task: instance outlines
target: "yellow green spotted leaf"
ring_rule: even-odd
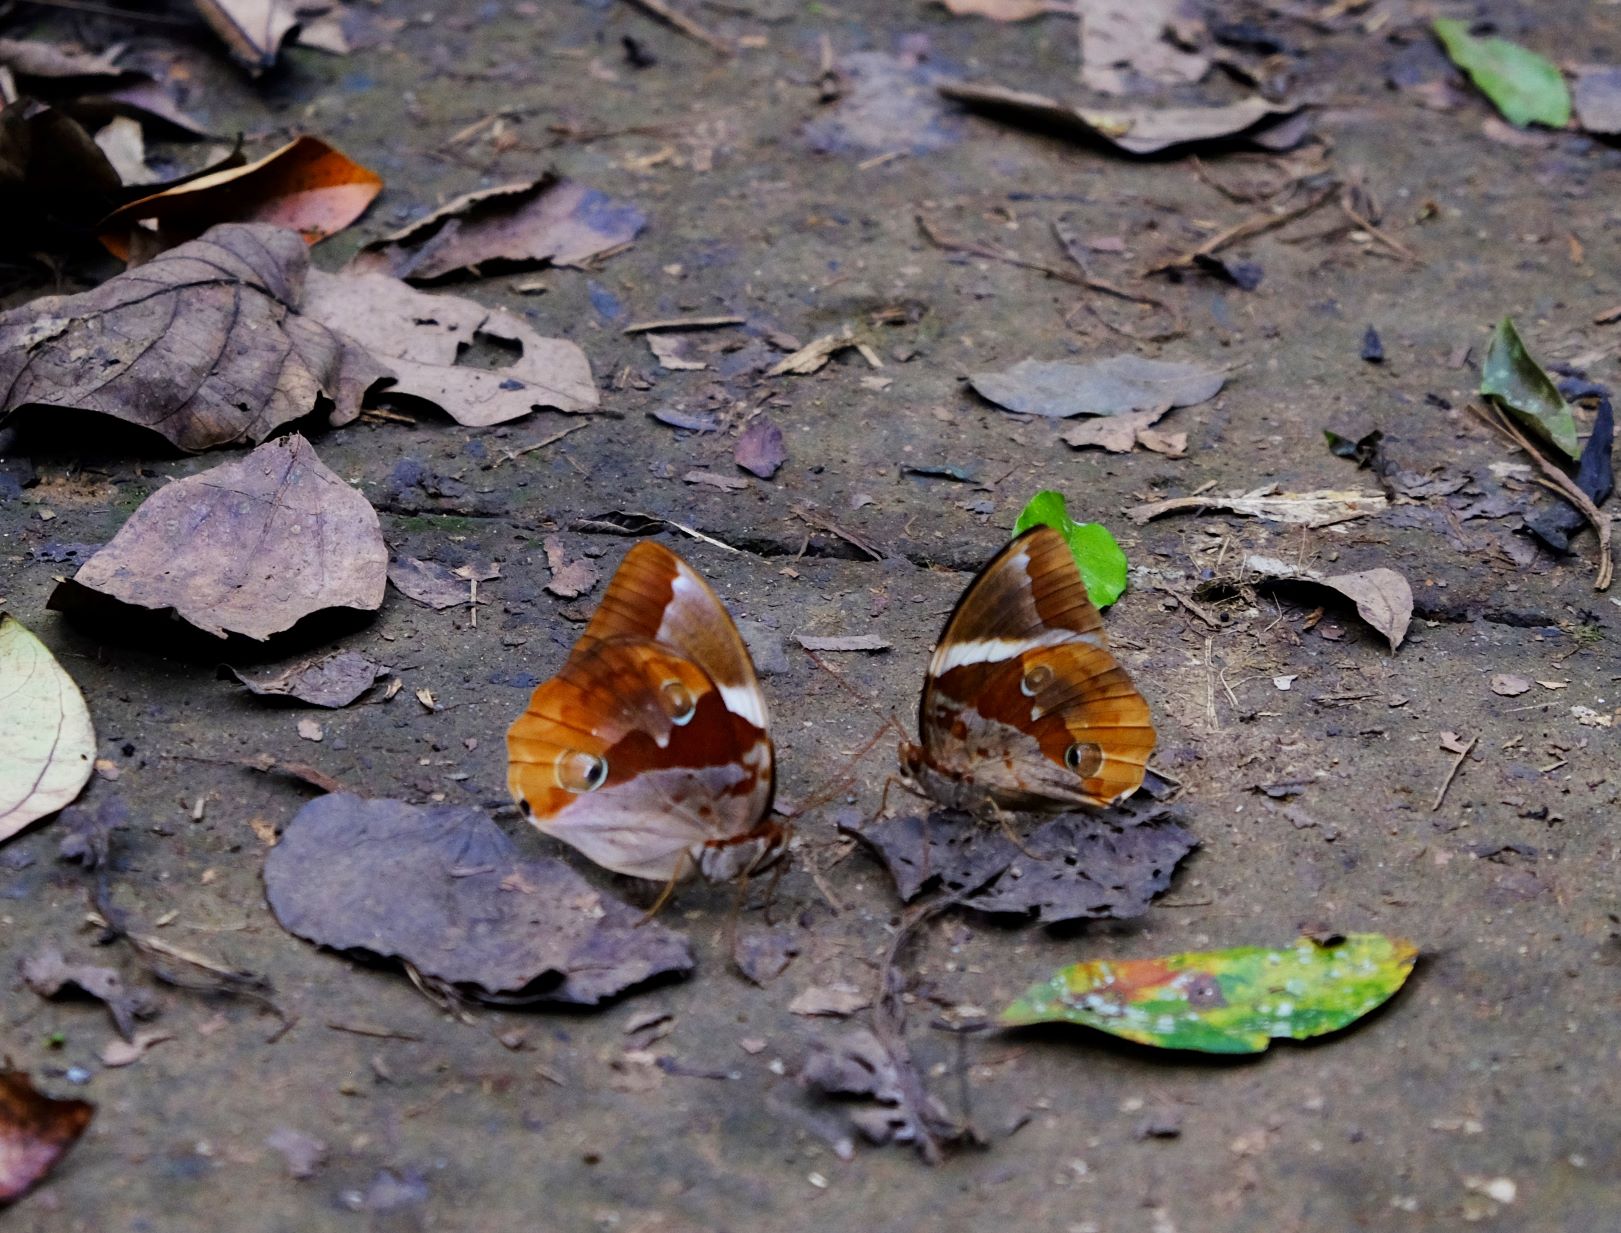
[[[1262,1052],[1273,1038],[1305,1039],[1342,1029],[1385,1002],[1403,985],[1419,954],[1412,942],[1379,934],[1352,934],[1326,945],[1303,936],[1288,948],[1242,947],[1149,959],[1083,962],[1059,970],[1048,980],[1035,985],[1003,1011],[999,1020],[1005,1027],[1058,1021],[1086,1025],[1145,1045],[1217,1053]]]

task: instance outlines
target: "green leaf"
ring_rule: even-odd
[[[1302,936],[1288,949],[1249,947],[1179,954],[1157,959],[1085,962],[1065,968],[1031,989],[1001,1013],[1000,1022],[1007,1027],[1052,1021],[1081,1024],[1147,1045],[1215,1053],[1263,1052],[1272,1038],[1304,1039],[1342,1029],[1385,1002],[1402,986],[1416,961],[1418,949],[1408,941],[1379,934],[1354,934],[1327,945]]]
[[[1497,403],[1538,436],[1547,441],[1573,459],[1579,457],[1580,448],[1571,411],[1554,382],[1530,354],[1510,318],[1504,317],[1494,332],[1485,355],[1479,392]]]
[[[1569,124],[1571,113],[1571,96],[1559,69],[1542,55],[1500,38],[1477,38],[1469,34],[1466,22],[1449,19],[1434,20],[1432,28],[1452,62],[1465,72],[1510,123],[1522,127],[1533,122],[1560,129]]]
[[[1127,559],[1108,529],[1098,523],[1077,523],[1068,516],[1064,495],[1055,491],[1045,490],[1036,494],[1022,510],[1014,526],[1015,537],[1038,525],[1048,525],[1062,534],[1070,546],[1090,598],[1100,609],[1113,604],[1127,587]]]

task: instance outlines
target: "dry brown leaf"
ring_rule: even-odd
[[[768,418],[763,416],[753,421],[739,437],[734,447],[734,461],[738,466],[762,479],[771,479],[788,458],[782,430]]]
[[[861,345],[847,327],[840,332],[821,336],[785,357],[767,371],[766,376],[777,376],[789,374],[808,375],[820,370],[834,354],[846,349],[857,348]]]
[[[262,223],[297,231],[309,245],[343,230],[361,216],[382,188],[382,179],[318,138],[305,135],[256,161],[195,178],[122,206],[101,222],[101,242],[117,256],[129,260],[133,251],[139,259],[202,235],[215,225],[227,223]]]
[[[8,839],[32,823],[71,804],[92,774],[96,742],[88,709],[77,686],[46,647],[16,619],[0,611],[0,843]]]
[[[423,399],[441,408],[460,424],[479,427],[507,422],[544,406],[570,413],[596,410],[600,400],[587,356],[574,342],[538,336],[521,318],[503,309],[490,309],[462,297],[421,292],[385,274],[328,274],[312,269],[306,283],[304,314],[352,337],[394,376],[394,382],[379,393],[385,401],[396,396]],[[479,336],[515,343],[521,357],[496,370],[458,364],[458,357]]]
[[[1061,418],[1080,415],[1115,416],[1131,412],[1164,411],[1205,402],[1219,392],[1227,379],[1223,371],[1192,363],[1149,359],[1128,353],[1088,362],[1024,360],[1003,371],[971,373],[969,380],[977,394],[1011,412]]]
[[[143,128],[138,120],[125,116],[117,116],[95,133],[94,140],[126,186],[152,184],[160,178],[147,166]]]
[[[1275,484],[1236,496],[1207,495],[1169,499],[1128,508],[1126,515],[1139,524],[1169,514],[1181,512],[1224,511],[1288,524],[1321,527],[1383,512],[1389,504],[1384,494],[1347,490],[1317,490],[1295,493],[1278,493]]]
[[[1102,141],[1126,153],[1145,157],[1180,148],[1254,138],[1283,118],[1297,113],[1297,106],[1274,103],[1257,96],[1221,106],[1191,107],[1097,109],[1067,105],[1051,97],[995,86],[948,81],[938,86],[942,94],[967,106],[1022,122],[1071,130]]]
[[[938,0],[954,16],[979,17],[1002,23],[1017,23],[1047,14],[1073,14],[1075,10],[1070,0]]]
[[[1531,689],[1533,682],[1525,677],[1513,674],[1496,674],[1491,678],[1490,685],[1491,691],[1495,694],[1506,697],[1517,697],[1527,692]]]
[[[297,733],[300,738],[308,741],[318,743],[324,740],[324,730],[320,722],[312,718],[302,718],[297,723]]]
[[[24,960],[19,967],[24,981],[33,992],[44,998],[55,998],[72,991],[102,1002],[124,1040],[133,1040],[136,1034],[136,1019],[152,1017],[158,1007],[145,989],[127,987],[118,972],[110,968],[80,963],[69,963],[56,947],[48,947]]]
[[[794,637],[805,650],[816,652],[880,652],[889,649],[891,645],[889,641],[876,634],[822,636],[800,635]]]
[[[695,469],[687,472],[683,477],[684,482],[691,484],[699,484],[725,491],[741,491],[752,487],[752,481],[741,477],[716,473]]]
[[[557,535],[547,535],[542,542],[551,578],[544,588],[550,593],[564,599],[574,599],[588,593],[596,584],[600,576],[598,569],[589,559],[582,557],[569,563],[564,545]]]
[[[1405,638],[1413,612],[1413,598],[1410,584],[1402,574],[1390,568],[1379,568],[1334,575],[1297,567],[1278,559],[1252,554],[1245,558],[1246,569],[1267,579],[1306,582],[1330,588],[1354,602],[1362,619],[1387,638],[1392,650],[1397,649]]]
[[[117,171],[79,122],[64,111],[26,98],[0,108],[0,214],[7,222],[0,230],[0,248],[24,253],[39,245],[59,246],[64,235],[78,241],[83,231],[120,202],[121,183]]]
[[[1209,71],[1210,61],[1202,55],[1182,50],[1166,39],[1166,32],[1188,7],[1183,0],[1086,0],[1080,10],[1084,23],[1081,38],[1081,80],[1088,88],[1109,95],[1129,94],[1135,81],[1162,86],[1197,82]]]
[[[7,391],[0,415],[28,407],[77,408],[109,415],[158,433],[186,451],[261,441],[278,427],[331,403],[333,424],[357,417],[363,394],[385,371],[350,339],[298,313],[310,257],[294,233],[266,225],[227,224],[79,295],[43,297],[0,315],[0,387]]]
[[[691,352],[697,338],[690,332],[654,332],[647,335],[649,349],[662,368],[672,371],[695,371],[708,369],[708,363]]]
[[[254,672],[222,665],[219,676],[237,680],[257,696],[290,699],[328,708],[343,707],[355,701],[392,670],[361,653],[347,650],[299,661],[287,666]]]
[[[112,539],[51,595],[51,608],[89,605],[98,595],[150,610],[171,610],[196,627],[219,637],[236,634],[263,641],[319,611],[342,608],[374,612],[383,601],[388,557],[375,512],[363,496],[324,465],[304,437],[294,434],[264,444],[242,459],[166,485],[149,496]]]
[[[549,171],[537,180],[500,186],[460,196],[423,218],[365,247],[347,267],[352,273],[382,273],[415,281],[429,281],[462,271],[489,273],[478,268],[489,263],[579,265],[631,242],[645,225],[646,218],[638,208]]]
[[[791,1013],[806,1016],[846,1017],[872,1004],[870,995],[850,984],[839,983],[826,986],[812,986],[803,990],[793,998],[788,1007]]]
[[[281,45],[298,21],[292,0],[193,0],[195,7],[226,45],[232,56],[255,76],[276,63]]]
[[[94,1113],[95,1105],[76,1099],[55,1100],[40,1093],[23,1072],[0,1069],[0,1204],[8,1204],[22,1197],[47,1173],[84,1132]]]
[[[387,572],[388,580],[402,593],[417,603],[439,610],[471,603],[471,588],[469,579],[458,577],[455,572],[440,564],[407,556],[397,556],[390,561]]]
[[[103,1065],[109,1068],[119,1068],[133,1064],[155,1045],[174,1039],[173,1034],[153,1029],[137,1031],[129,1040],[115,1040],[108,1043],[100,1052],[100,1059]]]

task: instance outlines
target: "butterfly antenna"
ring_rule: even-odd
[[[802,815],[814,809],[819,808],[847,790],[855,775],[855,768],[872,750],[883,736],[885,729],[881,726],[849,759],[849,768],[830,781],[824,780],[823,786],[811,794],[807,801],[797,806],[796,815]]]
[[[806,649],[805,652],[817,666],[830,675],[838,685],[880,719],[885,728],[891,729],[904,741],[911,739],[893,712],[886,713],[868,696],[850,682],[839,672],[821,658],[816,652]]]

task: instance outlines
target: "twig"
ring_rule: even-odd
[[[790,506],[791,511],[802,520],[812,527],[832,534],[864,552],[868,553],[874,560],[885,560],[887,554],[860,535],[843,527],[810,505],[803,503],[795,503]]]
[[[955,251],[1035,271],[1074,285],[1089,286],[1089,279],[1069,270],[1026,259],[999,247],[952,239],[939,232],[925,215],[920,213],[915,216],[920,231],[929,242],[946,251]]]
[[[621,333],[630,334],[668,330],[688,330],[713,328],[746,324],[746,317],[728,314],[679,318],[666,318],[636,322],[623,327]]]
[[[1432,805],[1432,812],[1439,810],[1451,785],[1465,760],[1476,744],[1479,739],[1478,735],[1471,738],[1463,748],[1458,752],[1454,761],[1439,789]]]
[[[379,1039],[388,1039],[409,1042],[418,1042],[422,1040],[421,1036],[386,1028],[360,1024],[351,1024],[338,1021],[329,1021],[326,1026],[330,1029],[350,1034]]]
[[[1211,256],[1234,243],[1279,228],[1314,211],[1331,197],[1340,187],[1338,182],[1331,182],[1320,189],[1300,205],[1276,214],[1264,212],[1217,233],[1187,252],[1161,261],[1143,271],[1143,276],[1191,266],[1199,256]]]
[[[1421,267],[1424,263],[1412,249],[1391,237],[1372,221],[1360,212],[1349,200],[1350,193],[1342,193],[1339,204],[1342,212],[1353,224],[1388,249],[1397,257]]]
[[[539,441],[516,450],[503,451],[501,458],[491,465],[492,470],[504,461],[511,461],[530,453],[554,444],[567,436],[590,426],[590,422],[573,424]]]
[[[1124,300],[1153,307],[1167,314],[1171,322],[1170,330],[1150,334],[1144,334],[1127,330],[1103,317],[1089,301],[1083,302],[1087,311],[1106,327],[1125,336],[1141,341],[1160,342],[1182,335],[1185,331],[1185,324],[1180,313],[1173,305],[1142,293],[1133,292],[1098,278],[1092,274],[1073,236],[1065,230],[1059,221],[1053,220],[1052,229],[1062,250],[1079,269],[1085,287]],[[1066,325],[1071,323],[1066,315]]]
[[[1516,445],[1534,461],[1547,477],[1543,485],[1563,497],[1582,513],[1593,527],[1598,537],[1599,556],[1594,590],[1603,591],[1608,590],[1613,578],[1613,563],[1611,549],[1611,529],[1609,519],[1601,514],[1592,500],[1560,467],[1545,456],[1509,419],[1500,409],[1494,407],[1489,410],[1471,403],[1471,410],[1488,425]]]
[[[724,56],[730,57],[736,51],[730,44],[708,30],[694,19],[672,8],[662,0],[627,0],[632,6],[665,23],[686,36],[709,47]]]

